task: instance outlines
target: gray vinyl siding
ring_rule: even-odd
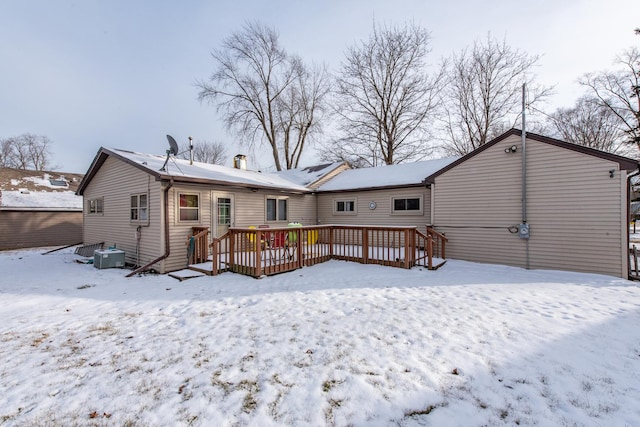
[[[163,196],[160,187],[160,183],[148,174],[113,157],[109,157],[90,182],[84,192],[83,239],[85,244],[104,242],[105,247],[114,246],[125,251],[126,261],[132,264],[144,265],[149,262],[164,254],[164,250],[161,224],[163,220],[162,201]],[[130,195],[148,192],[149,218],[148,223],[138,223],[130,221]],[[97,198],[104,198],[104,214],[88,214],[88,201]],[[141,233],[139,257],[136,248],[136,229],[141,224]],[[162,266],[156,266],[157,270]]]
[[[617,163],[537,141],[527,139],[527,220],[531,227],[531,236],[529,240],[529,259],[531,268],[570,270],[626,276],[626,260],[623,231],[626,221],[625,177],[621,174]],[[508,227],[519,224],[522,220],[521,187],[521,138],[512,136],[438,176],[434,188],[434,226],[448,236],[447,257],[472,261],[503,264],[526,267],[526,241],[509,232]],[[517,153],[505,153],[504,148],[517,144]],[[615,178],[609,178],[609,172],[616,169]]]
[[[415,226],[424,232],[424,227],[431,223],[431,188],[419,187],[365,191],[326,193],[317,194],[318,218],[318,224],[344,224],[394,226]],[[418,214],[392,213],[392,197],[422,197],[422,212]],[[334,203],[339,200],[356,200],[356,214],[334,212]],[[370,202],[375,202],[375,209],[370,209]]]
[[[50,211],[40,211],[11,210],[7,209],[0,211],[0,250],[50,246],[63,246],[82,242],[82,212]]]

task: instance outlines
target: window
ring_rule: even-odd
[[[88,202],[88,213],[91,214],[103,214],[103,198],[98,198],[96,199],[90,199]]]
[[[179,196],[179,221],[199,221],[199,194],[185,194],[181,193]]]
[[[130,199],[130,221],[148,221],[148,194],[142,194],[132,195]]]
[[[356,201],[348,199],[346,200],[334,200],[334,214],[343,215],[347,215],[351,214],[352,215],[356,214]]]
[[[287,221],[288,216],[287,207],[288,198],[266,198],[266,221]]]
[[[218,225],[231,225],[231,198],[218,198]]]
[[[393,213],[404,214],[422,214],[422,197],[392,198]]]

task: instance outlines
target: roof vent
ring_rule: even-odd
[[[234,168],[244,170],[248,169],[247,168],[246,155],[239,154],[234,157]]]

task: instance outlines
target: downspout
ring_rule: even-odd
[[[170,243],[169,236],[170,238],[169,227],[168,198],[168,193],[174,184],[173,179],[171,177],[169,184],[165,187],[164,192],[164,222],[165,244],[165,253],[161,256],[147,264],[143,266],[138,268],[125,276],[127,277],[131,277],[134,275],[146,270],[153,265],[167,258],[170,254]]]
[[[530,261],[529,240],[527,224],[527,184],[526,161],[526,126],[525,111],[526,105],[525,94],[526,84],[523,82],[522,91],[522,130],[521,134],[522,138],[522,207],[522,223],[525,228],[527,228],[527,235],[525,244],[526,258],[526,269],[530,269]]]
[[[629,279],[630,268],[629,253],[630,244],[629,231],[629,225],[631,217],[631,179],[636,176],[640,175],[640,168],[632,173],[627,175],[627,200],[626,204],[627,206],[626,239],[625,254],[627,261],[627,269],[628,273],[627,278]]]

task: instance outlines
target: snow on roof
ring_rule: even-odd
[[[290,181],[273,173],[266,173],[198,162],[194,162],[191,166],[188,160],[178,159],[171,157],[166,166],[166,171],[160,171],[166,160],[166,156],[146,154],[117,149],[108,149],[111,151],[147,169],[151,172],[176,177],[200,179],[238,184],[245,186],[267,187],[277,189],[295,191],[310,191],[304,186]]]
[[[283,178],[300,185],[306,186],[317,181],[324,176],[342,165],[344,162],[335,162],[337,163],[332,163],[309,166],[308,167],[292,169],[276,172],[277,175]]]
[[[347,170],[343,172],[318,188],[318,191],[335,191],[385,187],[419,184],[427,177],[448,165],[458,159],[458,157],[447,158],[423,161],[418,162],[394,165],[388,165],[377,167]]]
[[[83,197],[75,195],[74,191],[61,191],[53,192],[45,191],[31,192],[12,191],[2,190],[0,200],[0,208],[19,208],[23,209],[30,208],[38,209],[51,208],[65,210],[81,210],[83,206]]]

